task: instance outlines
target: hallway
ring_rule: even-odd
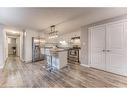
[[[91,68],[87,68],[82,66],[76,65],[70,65],[70,68],[65,68],[61,69],[63,70],[50,72],[43,68],[44,67],[44,63],[42,63],[42,61],[34,63],[21,63],[23,62],[19,61],[19,58],[15,57],[9,57],[3,71],[4,77],[4,83],[0,84],[0,87],[35,87],[33,88],[38,87],[127,87],[127,78],[113,74],[98,70]]]

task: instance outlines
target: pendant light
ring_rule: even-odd
[[[55,30],[55,25],[51,25],[53,26],[50,26],[51,30],[49,34],[49,39],[57,38],[58,36],[58,31]]]

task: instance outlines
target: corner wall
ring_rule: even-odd
[[[3,68],[5,61],[5,55],[4,50],[5,52],[4,45],[4,30],[3,32],[4,28],[1,24],[0,26],[0,68]]]
[[[20,60],[23,61],[24,61],[23,55],[24,57],[23,53],[24,55],[23,51],[24,53],[23,48],[24,50],[23,41],[23,31],[21,31],[20,36]]]
[[[40,34],[36,31],[28,29],[25,30],[26,34],[25,38],[24,41],[25,39],[24,44],[24,61],[27,62],[31,62],[32,60],[32,37],[38,37],[39,35]]]

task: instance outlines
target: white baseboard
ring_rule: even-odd
[[[31,63],[33,61],[31,60],[27,60],[23,62],[27,63]]]
[[[81,66],[90,67],[90,66],[85,64],[81,64]]]

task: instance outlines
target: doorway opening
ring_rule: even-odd
[[[5,47],[5,54],[6,52],[5,56],[6,54],[6,59],[9,57],[19,57],[20,58],[21,53],[20,55],[21,49],[21,41],[20,43],[21,39],[20,32],[19,32],[12,30],[8,30],[10,29],[6,30],[8,29],[5,30],[6,34],[6,40],[5,45],[6,49]]]
[[[8,56],[15,56],[13,57],[19,56],[19,43],[18,38],[10,37],[8,37]]]

